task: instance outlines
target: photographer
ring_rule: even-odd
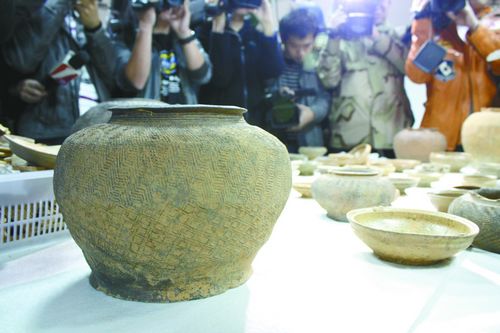
[[[155,99],[172,104],[196,104],[198,88],[201,84],[208,82],[211,76],[211,64],[207,55],[198,41],[194,32],[189,27],[191,15],[189,8],[189,1],[174,6],[165,1],[163,8],[148,6],[144,8],[137,9],[138,27],[132,51],[131,53],[124,45],[123,50],[128,53],[128,61],[119,71],[119,75],[117,83],[125,95]]]
[[[318,19],[306,9],[295,9],[281,20],[279,26],[280,34],[284,49],[284,58],[285,62],[283,72],[276,81],[272,88],[273,95],[280,94],[291,101],[286,100],[280,105],[276,105],[269,112],[271,132],[283,141],[290,152],[297,152],[299,146],[324,146],[322,129],[320,124],[328,113],[329,95],[322,86],[315,70],[304,69],[304,61],[306,57],[313,49],[316,36],[319,32]],[[291,124],[276,123],[273,112],[283,112],[285,108],[295,113],[295,123]],[[311,91],[307,95],[305,91]]]
[[[8,65],[32,80],[19,84],[17,92],[21,98],[30,97],[25,101],[30,103],[19,114],[15,127],[15,133],[33,138],[38,141],[53,144],[61,143],[70,133],[71,127],[80,114],[79,106],[80,78],[76,69],[71,67],[66,60],[75,59],[70,55],[86,50],[86,62],[91,62],[86,66],[98,95],[102,101],[110,98],[117,56],[114,48],[102,28],[97,10],[97,0],[81,0],[76,3],[66,0],[48,0],[41,8],[31,14],[24,24],[17,27],[11,39],[3,46],[3,54]],[[61,66],[75,73],[62,84],[58,84],[51,76],[53,69]],[[74,15],[75,8],[79,15],[77,20]]]
[[[452,1],[442,2],[442,5],[456,5],[455,12],[448,12],[447,8],[442,8],[442,12],[436,11],[432,6],[434,2],[420,1],[417,15],[412,26],[412,44],[406,64],[407,73],[410,79],[417,83],[427,83],[427,101],[425,105],[426,109],[422,123],[422,127],[432,127],[437,128],[446,136],[448,144],[448,150],[455,150],[460,142],[460,133],[462,124],[470,113],[479,111],[483,107],[491,106],[495,97],[498,92],[492,75],[500,75],[500,60],[490,62],[486,61],[487,56],[494,51],[500,49],[500,35],[487,27],[489,24],[482,24],[481,19],[489,10],[484,1],[471,0],[473,1]],[[445,57],[435,70],[424,70],[415,62],[420,50],[431,39],[446,49],[442,51]],[[459,35],[457,26],[465,27],[467,31],[464,40]]]
[[[411,126],[413,118],[403,86],[404,72],[404,63],[407,51],[401,40],[402,35],[385,23],[387,9],[390,4],[389,0],[352,0],[342,1],[331,17],[329,39],[326,49],[322,52],[318,69],[319,76],[326,88],[335,88],[330,117],[331,135],[329,145],[332,152],[349,150],[360,143],[368,143],[383,156],[393,157],[392,143],[394,135],[403,128]]]
[[[261,104],[264,100],[266,80],[276,78],[281,72],[283,64],[283,58],[278,44],[276,26],[270,5],[268,0],[230,0],[226,9],[229,13],[223,12],[213,19],[212,25],[207,37],[204,41],[205,45],[209,45],[209,52],[214,68],[214,74],[210,83],[202,88],[199,99],[204,103],[209,104],[234,105],[244,107],[249,111],[245,115],[246,119],[250,124],[265,127],[265,115]],[[259,25],[259,30],[255,25],[255,19]]]

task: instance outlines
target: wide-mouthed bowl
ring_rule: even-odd
[[[474,238],[479,232],[479,227],[474,223],[464,218],[445,213],[390,207],[370,207],[351,211],[346,215],[354,232],[366,245],[370,247],[377,256],[384,260],[409,265],[427,265],[436,263],[452,256],[470,246]]]

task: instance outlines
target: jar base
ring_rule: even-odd
[[[204,298],[220,294],[228,290],[239,286],[243,284],[248,280],[252,273],[252,268],[248,267],[247,269],[239,272],[234,272],[231,277],[225,276],[223,282],[216,278],[207,278],[201,281],[195,280],[177,285],[168,280],[161,288],[155,288],[146,285],[122,283],[107,278],[101,274],[93,271],[89,277],[89,282],[91,286],[107,295],[120,299],[134,301],[153,303],[166,303],[191,300]]]

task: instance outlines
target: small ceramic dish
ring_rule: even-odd
[[[48,168],[54,168],[55,166],[57,155],[61,146],[60,145],[50,146],[34,143],[33,139],[25,138],[20,136],[12,135],[4,135],[4,138],[9,142],[10,148],[14,154],[27,161],[31,164]]]
[[[303,146],[298,149],[299,154],[306,155],[309,160],[313,160],[317,158],[318,157],[322,156],[327,153],[327,148],[325,147],[317,146]]]
[[[479,232],[478,226],[467,219],[445,213],[409,209],[386,207],[374,207],[354,210],[348,213],[347,217],[355,234],[381,259],[402,264],[415,265],[427,265],[436,263],[452,256],[470,246],[474,238]]]
[[[469,192],[465,190],[453,189],[448,190],[443,190],[431,191],[427,193],[431,202],[436,209],[441,212],[447,212],[450,205],[455,199]]]
[[[430,162],[433,163],[445,164],[450,165],[450,172],[458,172],[463,167],[467,165],[472,161],[472,157],[470,154],[462,152],[430,152]]]

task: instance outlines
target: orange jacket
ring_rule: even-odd
[[[454,150],[456,145],[460,143],[460,134],[462,123],[472,111],[477,112],[483,107],[490,106],[496,94],[496,87],[492,75],[500,75],[500,59],[488,65],[485,59],[491,52],[500,49],[500,35],[480,24],[474,31],[467,33],[467,43],[463,42],[458,35],[455,25],[451,25],[441,32],[437,42],[447,48],[446,60],[451,60],[454,64],[455,78],[445,82],[439,79],[433,74],[425,73],[413,64],[413,60],[418,52],[422,44],[426,42],[433,33],[430,19],[425,18],[414,21],[412,27],[412,45],[405,66],[407,76],[416,83],[427,83],[427,95],[426,110],[420,127],[429,127],[438,128],[447,138],[449,150]]]

